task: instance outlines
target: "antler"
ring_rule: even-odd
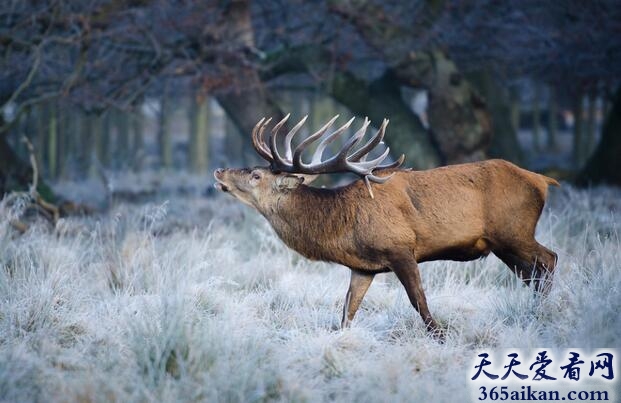
[[[263,134],[272,119],[263,118],[255,126],[252,133],[253,146],[259,155],[269,162],[273,171],[306,174],[314,174],[351,172],[363,177],[371,195],[373,197],[369,182],[384,183],[391,178],[393,174],[383,177],[377,177],[372,170],[399,167],[403,162],[405,157],[403,154],[397,161],[384,165],[380,165],[387,157],[389,153],[389,147],[377,158],[367,161],[368,154],[381,143],[384,136],[386,127],[389,121],[385,118],[376,134],[357,150],[351,152],[361,141],[370,122],[366,117],[360,129],[353,134],[345,143],[337,154],[323,161],[323,153],[327,145],[331,143],[344,133],[353,122],[353,118],[336,130],[323,138],[316,148],[308,165],[302,159],[302,155],[309,145],[319,140],[328,130],[340,115],[335,116],[316,132],[305,139],[292,151],[292,139],[306,121],[307,115],[285,135],[285,154],[283,158],[277,149],[277,140],[280,128],[284,125],[291,115],[287,114],[284,118],[274,126],[269,137],[269,143],[265,141]]]

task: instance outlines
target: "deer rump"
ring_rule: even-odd
[[[268,145],[262,137],[267,122],[261,120],[253,132],[253,143],[258,153],[270,163],[270,168],[238,169],[219,169],[214,173],[218,187],[258,210],[271,224],[279,236],[287,245],[307,258],[343,264],[351,269],[351,279],[344,306],[342,325],[347,326],[353,318],[375,274],[392,270],[404,286],[412,305],[421,315],[429,331],[441,335],[442,331],[429,313],[417,263],[434,260],[467,261],[494,253],[527,284],[533,283],[535,291],[545,294],[549,292],[557,255],[534,240],[535,229],[544,205],[549,185],[559,185],[555,180],[520,168],[504,160],[491,160],[420,171],[397,169],[403,158],[391,164],[379,165],[388,155],[387,149],[380,157],[367,162],[366,155],[381,142],[387,123],[386,119],[375,136],[357,150],[351,151],[360,142],[369,123],[366,119],[361,129],[352,136],[338,154],[325,160],[322,156],[326,143],[341,135],[351,122],[325,137],[316,150],[311,164],[305,164],[300,157],[304,148],[324,135],[335,118],[292,150],[291,141],[304,119],[285,136],[285,157],[281,157],[276,146],[276,138],[284,120],[274,126]],[[319,189],[305,185],[319,173],[354,172],[363,178],[343,187],[334,189]]]

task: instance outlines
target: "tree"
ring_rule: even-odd
[[[203,97],[198,98],[196,95],[190,97],[189,119],[190,131],[189,151],[190,161],[190,169],[195,172],[204,172],[207,168],[208,162],[207,125],[208,105],[207,100]]]
[[[602,138],[599,144],[578,177],[577,181],[579,185],[598,184],[603,183],[613,185],[621,186],[621,85],[615,93],[611,109],[607,117],[602,130]]]

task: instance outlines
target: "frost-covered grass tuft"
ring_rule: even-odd
[[[121,204],[104,216],[63,219],[53,232],[46,225],[34,226],[19,237],[8,224],[17,213],[2,204],[0,215],[0,401],[35,401],[325,401],[455,401],[455,396],[466,396],[476,348],[613,347],[621,346],[621,191],[612,189],[574,190],[567,186],[554,191],[538,228],[538,240],[560,254],[553,292],[547,300],[536,299],[496,257],[467,263],[436,262],[420,265],[431,312],[448,331],[445,345],[427,336],[422,322],[409,303],[404,290],[391,273],[376,277],[350,330],[337,330],[349,273],[344,267],[306,260],[286,248],[260,216],[228,198],[187,198],[141,206]]]

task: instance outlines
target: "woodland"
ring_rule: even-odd
[[[619,9],[614,1],[505,2],[481,1],[418,1],[410,3],[365,1],[327,2],[61,1],[38,2],[4,1],[0,10],[0,48],[2,52],[0,78],[0,194],[26,190],[32,183],[32,166],[24,136],[32,143],[39,170],[38,192],[51,202],[65,198],[45,185],[61,178],[82,179],[104,171],[163,169],[200,173],[223,163],[247,165],[259,162],[250,149],[250,130],[262,116],[311,115],[310,127],[317,126],[339,111],[344,116],[367,116],[377,125],[385,116],[391,119],[386,141],[395,152],[406,154],[408,166],[418,169],[495,157],[504,158],[525,167],[552,172],[578,184],[621,184],[618,74],[620,70]]]

